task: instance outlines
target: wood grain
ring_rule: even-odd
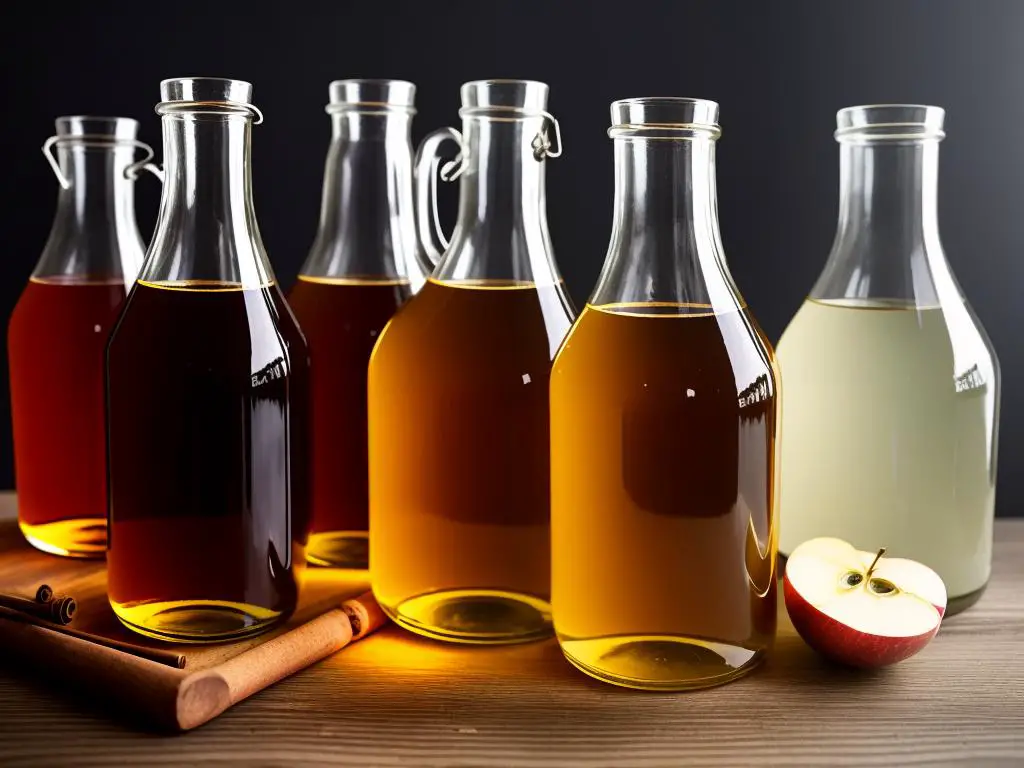
[[[452,647],[415,638],[392,626],[248,700],[196,731],[177,737],[157,737],[126,724],[15,669],[0,668],[0,762],[3,766],[222,763],[254,765],[451,766],[525,766],[894,765],[1020,765],[1024,750],[1024,521],[997,521],[995,572],[989,590],[974,608],[950,619],[930,646],[917,657],[873,675],[847,672],[822,663],[795,635],[784,615],[777,647],[769,662],[752,676],[717,689],[686,694],[654,694],[621,690],[593,681],[569,667],[553,641],[500,649]],[[0,515],[10,514],[10,499],[3,499]]]

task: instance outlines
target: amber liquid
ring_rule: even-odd
[[[551,360],[572,319],[560,286],[491,282],[429,282],[399,312],[381,335],[369,368],[370,566],[375,595],[387,614],[404,627],[432,637],[462,642],[501,643],[533,639],[550,633],[549,462],[548,386]]]
[[[110,506],[108,592],[115,614],[131,629],[153,637],[181,641],[219,640],[258,632],[291,613],[297,601],[296,567],[304,562],[303,544],[308,517],[308,357],[304,341],[276,285],[244,290],[236,284],[192,281],[137,284],[109,344],[108,368]]]
[[[299,276],[289,295],[289,302],[309,345],[312,367],[311,392],[312,420],[311,424],[313,477],[312,512],[307,558],[313,564],[366,569],[368,557],[368,485],[366,387],[368,362],[376,340],[390,318],[412,292],[406,280],[333,278]]]
[[[32,278],[19,299],[9,323],[8,344],[16,477],[20,527],[27,540],[36,548],[53,554],[84,557],[102,557],[106,549],[106,468],[104,398],[104,349],[127,293],[122,279],[97,280],[75,277]]]
[[[707,306],[615,304],[585,308],[554,364],[551,383],[553,608],[555,628],[566,657],[576,666],[599,679],[636,688],[684,689],[722,683],[751,669],[771,645],[776,628],[776,481],[777,377],[770,347],[754,322],[743,310],[714,315]]]

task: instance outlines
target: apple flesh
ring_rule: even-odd
[[[784,598],[788,613],[798,633],[815,651],[836,662],[857,668],[874,668],[889,665],[910,657],[925,647],[938,631],[946,606],[946,590],[940,577],[927,566],[911,560],[881,557],[885,550],[875,553],[859,551],[847,542],[833,538],[816,538],[803,543],[792,552],[787,560],[784,581]]]

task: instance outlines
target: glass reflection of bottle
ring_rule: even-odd
[[[551,379],[552,531],[552,604],[555,628],[564,653],[573,664],[598,679],[629,687],[667,690],[704,687],[731,680],[753,668],[773,642],[776,624],[777,473],[776,442],[778,380],[770,347],[731,279],[723,254],[717,221],[714,152],[718,132],[716,103],[679,97],[617,101],[611,107],[615,158],[616,198],[611,242],[600,281],[555,358]]]
[[[416,256],[416,229],[413,206],[413,165],[410,137],[415,85],[395,80],[344,80],[331,83],[329,107],[333,134],[326,165],[320,226],[317,237],[288,299],[306,337],[311,357],[313,495],[308,560],[315,564],[357,568],[367,568],[368,486],[366,423],[366,368],[377,336],[400,305],[422,285],[423,277]]]
[[[1000,379],[997,359],[985,332],[965,300],[944,255],[937,225],[938,144],[943,137],[943,109],[906,104],[846,108],[838,113],[841,185],[839,225],[833,248],[821,276],[779,342],[779,358],[784,378],[782,552],[790,552],[805,539],[833,535],[867,551],[886,546],[890,555],[921,561],[936,570],[945,582],[950,601],[947,613],[965,609],[981,595],[990,573]]]
[[[53,554],[101,558],[106,550],[106,462],[103,379],[104,349],[110,332],[146,251],[135,220],[134,188],[135,167],[132,160],[137,146],[153,152],[136,139],[138,123],[126,117],[58,117],[56,135],[43,146],[48,158],[51,145],[58,155],[54,169],[62,186],[48,242],[9,321],[8,346],[20,530],[34,547]]]
[[[428,225],[434,219],[425,203],[434,148],[447,135],[461,139],[461,160],[446,167],[446,178],[460,177],[459,217],[451,242],[426,285],[403,306],[380,336],[369,367],[370,565],[375,595],[388,614],[402,626],[436,638],[473,643],[504,643],[532,639],[549,634],[549,457],[548,384],[551,361],[574,315],[554,262],[547,227],[544,190],[545,159],[558,153],[548,133],[558,125],[546,111],[547,86],[536,81],[475,81],[462,86],[463,137],[447,128],[424,141],[419,166],[421,240],[436,251]]]
[[[304,562],[303,544],[308,517],[308,355],[305,342],[276,283],[259,234],[252,205],[249,148],[253,114],[249,83],[213,78],[164,80],[161,87],[166,178],[157,228],[144,265],[111,338],[107,358],[110,514],[108,593],[116,615],[132,630],[160,639],[183,641],[221,640],[262,631],[292,612],[297,600],[296,568]]]

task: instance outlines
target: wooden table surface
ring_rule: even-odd
[[[745,679],[714,689],[684,694],[653,694],[619,689],[599,683],[570,668],[553,641],[498,649],[454,647],[419,639],[392,626],[240,704],[206,726],[179,736],[161,736],[134,729],[87,699],[52,687],[11,664],[0,664],[0,765],[6,767],[51,765],[74,766],[208,764],[397,766],[468,766],[941,765],[1024,765],[1024,520],[996,523],[995,571],[987,593],[975,607],[945,623],[938,637],[918,656],[889,669],[867,674],[836,669],[819,660],[799,639],[783,615],[776,650],[764,666]],[[12,495],[0,494],[0,519],[15,515]]]

